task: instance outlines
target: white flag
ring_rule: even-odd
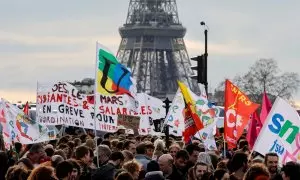
[[[182,136],[182,132],[184,131],[184,118],[183,113],[185,106],[184,100],[181,92],[180,89],[178,89],[175,96],[174,95],[173,101],[169,109],[169,111],[165,119],[165,123],[163,124],[169,125],[169,134],[171,135],[178,136]]]
[[[196,102],[196,107],[197,113],[202,122],[204,126],[204,128],[199,131],[199,132],[195,134],[195,137],[202,140],[203,141],[206,148],[211,150],[217,148],[216,145],[214,136],[216,132],[216,124],[217,120],[216,115],[216,107],[209,102],[206,97],[205,93],[202,93],[200,97],[194,94],[192,94],[193,98]]]
[[[11,144],[13,140],[15,142],[19,142],[23,144],[31,144],[50,140],[48,132],[48,129],[44,126],[41,125],[35,121],[31,120],[28,116],[24,114],[24,112],[17,107],[11,104],[7,101],[3,99],[0,103],[1,121],[2,128],[3,127],[5,127],[5,131],[3,131],[3,136],[9,141],[6,143]]]
[[[279,158],[279,163],[284,164],[290,161],[300,162],[300,133],[299,135],[300,120],[299,116],[296,110],[290,106],[287,102],[282,99],[278,97],[275,102],[262,128],[253,148],[253,150],[258,152],[264,155],[270,152],[274,152],[278,154]]]

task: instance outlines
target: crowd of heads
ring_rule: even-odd
[[[237,148],[233,150],[224,149],[224,143],[222,138],[216,138],[217,149],[213,150],[207,149],[201,141],[196,139],[187,144],[182,143],[181,137],[170,137],[167,143],[165,138],[153,136],[127,135],[123,132],[108,133],[101,137],[96,137],[91,133],[79,135],[70,134],[48,142],[29,145],[23,145],[19,143],[15,143],[9,149],[5,149],[3,140],[0,138],[0,180],[90,180],[165,180],[264,180],[300,180],[300,165],[295,162],[289,162],[285,164],[280,164],[278,155],[275,153],[269,153],[264,156],[249,150],[247,141],[242,137],[238,142]]]

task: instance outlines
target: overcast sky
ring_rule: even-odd
[[[12,101],[23,100],[35,100],[36,86],[37,81],[42,82],[61,80],[81,80],[86,77],[93,77],[95,60],[95,44],[97,40],[116,53],[120,41],[120,37],[117,29],[125,23],[128,8],[129,0],[53,0],[49,1],[41,0],[0,0],[0,96]],[[187,29],[185,40],[190,57],[204,52],[204,42],[203,28],[198,23],[204,20],[209,27],[208,56],[209,64],[209,82],[211,90],[225,77],[232,78],[237,74],[247,71],[250,65],[260,58],[273,58],[278,61],[280,68],[284,71],[291,71],[299,73],[300,57],[300,22],[298,18],[300,14],[300,1],[264,0],[241,1],[237,0],[226,1],[182,0],[177,0],[180,21]],[[300,92],[295,98],[300,102]]]

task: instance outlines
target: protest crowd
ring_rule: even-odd
[[[106,67],[117,62],[116,57],[102,49],[98,49],[99,58],[96,72],[100,75],[95,78],[95,94],[90,96],[81,93],[73,86],[68,83],[60,82],[53,84],[37,84],[36,119],[30,118],[28,112],[28,107],[21,110],[2,98],[0,102],[0,180],[152,180],[300,180],[300,135],[299,131],[300,123],[299,115],[295,109],[282,99],[278,97],[272,106],[268,103],[265,91],[259,119],[256,113],[260,105],[253,102],[242,92],[227,79],[225,85],[225,95],[223,127],[217,129],[219,107],[213,106],[205,94],[196,95],[182,82],[178,82],[179,87],[168,113],[163,111],[163,101],[144,93],[136,94],[129,88],[133,85],[129,76],[125,76],[124,85],[114,76],[121,77],[120,72],[125,69],[121,64],[110,69],[113,73],[108,73]],[[154,119],[164,119],[163,125],[154,133],[153,123]],[[71,131],[63,129],[60,134],[53,130],[51,126],[58,126],[76,128]],[[120,85],[121,92],[107,90],[105,83],[109,78],[112,89]]]
[[[53,180],[57,179],[66,180],[98,180],[161,180],[165,179],[174,180],[259,180],[277,179],[292,180],[300,179],[300,164],[293,162],[288,162],[279,170],[278,154],[274,153],[267,154],[264,158],[258,154],[252,153],[251,155],[245,135],[240,138],[236,149],[230,150],[223,149],[223,142],[222,138],[217,139],[217,150],[212,151],[206,148],[200,141],[195,139],[189,144],[184,144],[180,138],[171,136],[167,143],[164,138],[152,136],[137,136],[125,134],[125,130],[121,129],[114,133],[108,133],[101,137],[94,137],[93,133],[83,134],[73,134],[65,135],[59,139],[50,141],[47,143],[40,143],[24,146],[19,143],[15,143],[11,149],[5,149],[3,139],[1,139],[0,166],[0,180]]]

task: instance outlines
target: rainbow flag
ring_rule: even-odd
[[[132,97],[134,97],[135,91],[135,86],[131,77],[131,72],[123,65],[118,62],[117,58],[104,47],[101,45],[97,43],[97,52],[96,77],[95,81],[96,85],[96,93],[104,95],[119,95],[126,94]]]

